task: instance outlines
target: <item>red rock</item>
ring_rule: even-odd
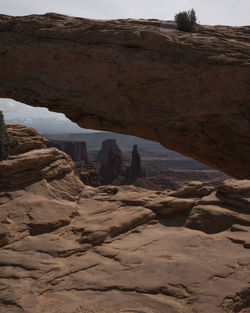
[[[185,33],[176,31],[171,23],[154,20],[91,20],[50,13],[51,14],[13,17],[4,15],[0,15],[0,97],[13,99],[33,106],[46,107],[53,111],[62,113],[82,127],[116,132],[138,136],[159,142],[167,148],[182,153],[236,178],[250,178],[250,141],[249,122],[250,118],[249,101],[250,69],[249,26],[241,27],[217,26],[199,26],[194,33]]]
[[[18,140],[18,144],[12,148],[11,153],[11,155],[15,155],[24,153],[32,150],[39,149],[47,148],[49,141],[44,137],[38,134],[36,130],[32,128],[27,127],[23,125],[11,124],[6,124],[8,132],[9,133],[15,138]]]

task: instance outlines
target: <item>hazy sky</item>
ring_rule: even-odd
[[[187,10],[194,8],[197,14],[199,22],[202,24],[217,25],[215,24],[234,25],[250,25],[250,0],[170,0],[78,0],[44,0],[40,1],[32,0],[0,0],[0,14],[17,15],[40,14],[50,12],[56,12],[69,15],[90,18],[106,19],[125,18],[155,18],[165,20],[173,19],[175,14],[180,11]],[[11,100],[0,100],[0,109],[8,116],[12,116],[23,114],[33,116],[37,114],[41,117],[46,117],[57,113],[50,113],[45,109],[30,108],[24,105],[18,104]],[[58,115],[59,118],[63,118],[62,115]]]
[[[16,101],[9,99],[0,99],[0,109],[4,114],[5,120],[11,120],[15,119],[19,117],[34,118],[42,118],[55,117],[61,120],[66,120],[66,118],[64,114],[56,113],[48,111],[48,109],[44,108],[42,108],[32,107]]]

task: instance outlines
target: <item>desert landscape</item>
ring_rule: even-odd
[[[34,129],[20,124],[6,123],[0,113],[0,313],[250,313],[250,119],[250,26],[209,26],[199,25],[191,32],[179,31],[174,21],[160,21],[156,19],[128,19],[102,20],[79,18],[54,13],[20,16],[0,15],[0,98],[9,98],[36,107],[46,107],[52,111],[63,113],[79,126],[109,132],[56,137],[52,134],[40,134]],[[115,134],[134,136],[118,140]]]
[[[207,185],[218,185],[225,180],[231,177],[192,159],[178,153],[166,149],[157,143],[136,137],[107,132],[89,133],[84,134],[72,133],[44,133],[42,130],[42,134],[51,141],[51,145],[56,147],[69,154],[76,163],[91,163],[98,173],[102,164],[109,163],[108,173],[112,173],[110,179],[104,180],[111,184],[121,185],[130,184],[140,187],[159,190],[180,188],[191,180],[198,180]],[[140,167],[144,170],[144,175],[138,174],[132,179],[123,179],[126,175],[126,168],[130,165],[132,157],[132,150],[134,145],[136,145],[140,156]],[[120,169],[114,173],[114,171],[117,166],[117,161],[113,159],[108,162],[108,156],[111,149],[115,155],[121,156],[120,165]],[[93,186],[97,184],[89,184]]]

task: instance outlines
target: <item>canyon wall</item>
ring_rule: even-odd
[[[82,127],[110,131],[138,136],[159,142],[167,148],[184,154],[239,179],[250,178],[250,52],[250,26],[240,27],[214,26],[199,26],[195,33],[176,32],[174,23],[155,20],[89,20],[50,13],[50,14],[19,17],[0,15],[0,97],[13,99],[34,106],[46,107],[50,110],[62,113]]]
[[[85,142],[75,141],[68,141],[50,140],[50,145],[58,149],[63,151],[69,155],[72,159],[75,162],[80,163],[80,162],[84,163],[88,163],[89,161],[87,150],[87,147]]]
[[[110,151],[114,153],[115,155],[119,155],[122,159],[122,153],[118,145],[117,144],[115,139],[107,139],[102,142],[102,146],[100,150],[98,152],[96,158],[96,162],[105,163],[109,161],[110,153]]]

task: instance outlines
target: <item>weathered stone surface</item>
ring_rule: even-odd
[[[73,170],[74,164],[68,155],[63,152],[58,150],[55,148],[49,148],[47,149],[39,149],[30,151],[22,154],[11,156],[7,160],[0,162],[0,188],[9,188],[22,187],[27,184],[29,184],[42,179],[51,179],[59,177],[61,175],[69,173]]]
[[[47,147],[49,141],[44,137],[39,135],[35,129],[27,127],[22,125],[12,124],[6,124],[8,133],[12,135],[12,137],[16,138],[18,143],[11,150],[11,155],[21,154],[35,149],[42,149]]]
[[[248,249],[250,249],[250,226],[242,226],[234,227],[233,228],[234,224],[231,229],[231,233],[228,232],[228,239],[230,239],[233,243],[240,244],[245,248]]]
[[[158,219],[157,212],[149,207],[152,202],[161,204],[172,203],[176,210],[187,212],[187,208],[197,202],[200,198],[181,198],[170,196],[168,192],[149,191],[131,186],[117,187],[108,186],[96,188],[84,186],[72,173],[59,180],[43,181],[30,185],[21,191],[15,190],[0,194],[1,198],[6,197],[5,203],[1,205],[0,216],[4,226],[0,230],[0,242],[2,246],[0,256],[0,279],[1,285],[0,308],[3,312],[34,313],[44,313],[50,311],[57,313],[93,312],[98,313],[136,312],[153,313],[205,312],[223,313],[231,308],[248,309],[248,278],[250,274],[249,237],[248,227],[237,225],[217,235],[210,235],[183,227],[172,215]],[[242,213],[236,214],[228,208],[227,213],[240,223],[244,223]],[[213,228],[216,221],[208,218],[207,227]],[[225,210],[214,206],[214,212],[218,211],[225,218]]]
[[[223,202],[221,198],[221,194],[217,192],[217,190],[213,191],[208,195],[203,197],[202,197],[200,201],[198,202],[201,204],[209,205],[210,204],[214,205],[218,204],[222,204]]]
[[[250,195],[250,187],[249,180],[225,180],[218,188],[218,190],[228,196],[230,196],[234,197],[237,195],[246,195],[244,196]]]
[[[218,194],[222,202],[226,203],[227,204],[241,208],[245,210],[249,213],[250,211],[250,187],[249,180],[243,180],[239,181],[233,180],[225,180],[218,188]]]
[[[17,144],[17,140],[12,137],[7,130],[2,112],[1,110],[0,112],[0,161],[7,159],[12,148]]]
[[[158,197],[158,199],[155,199],[145,204],[146,207],[151,209],[161,216],[166,216],[172,213],[178,213],[184,211],[186,211],[194,206],[198,201],[198,199],[191,198],[193,199],[177,198],[169,196],[164,199],[165,200],[161,199],[164,197]]]
[[[108,21],[83,19],[50,13],[41,16],[35,15],[20,17],[0,15],[0,97],[8,97],[35,106],[42,106],[64,114],[82,127],[111,131],[134,135],[157,141],[166,147],[196,159],[237,178],[250,178],[250,135],[249,128],[250,112],[249,108],[250,60],[249,27],[201,26],[192,34],[175,31],[175,24],[156,20],[114,20]]]
[[[165,192],[147,191],[133,186],[115,187],[108,186],[96,188],[85,186],[71,173],[61,180],[43,181],[31,185],[23,191],[9,191],[9,201],[1,206],[1,216],[7,223],[3,230],[6,234],[6,229],[16,237],[4,242],[0,255],[0,310],[9,313],[44,313],[50,311],[56,313],[73,313],[77,312],[113,313],[138,312],[147,313],[212,312],[216,313],[231,312],[248,312],[250,263],[249,248],[249,227],[237,225],[217,235],[207,234],[181,226],[174,217],[160,218],[150,209],[145,207],[151,201],[161,201],[170,196]],[[191,201],[191,199],[170,198],[181,206],[181,201]],[[65,219],[67,223],[60,223],[54,228],[49,227],[57,223],[58,219]],[[43,225],[42,231],[34,232],[36,223],[39,231],[41,221]],[[131,203],[126,202],[131,198]],[[30,228],[32,222],[34,228]]]
[[[74,171],[76,174],[84,184],[95,187],[97,187],[101,185],[101,178],[99,172],[95,166],[90,162],[84,164],[83,163],[79,163],[75,165]]]
[[[223,231],[229,228],[234,224],[250,225],[250,214],[246,214],[240,211],[236,208],[224,205],[223,204],[219,205],[204,205],[200,204],[193,207],[185,223],[186,227],[202,231],[208,233],[215,233]]]
[[[37,200],[31,199],[27,200],[26,207],[30,208],[29,209],[28,214],[30,221],[28,224],[30,231],[30,235],[36,235],[44,233],[49,233],[54,230],[63,226],[70,224],[71,219],[74,215],[78,215],[77,211],[74,209],[74,205],[70,203],[43,198],[41,196],[39,203],[37,203]]]
[[[18,142],[11,150],[11,155],[7,160],[0,162],[0,190],[2,189],[21,188],[26,185],[31,184],[42,179],[52,179],[59,178],[60,175],[64,175],[71,172],[74,168],[74,164],[69,156],[55,148],[47,148],[48,144],[48,140],[40,135],[32,128],[21,125],[11,124],[7,124],[8,133]],[[5,203],[4,196],[0,202]]]
[[[204,196],[210,194],[213,189],[213,187],[203,186],[203,184],[201,182],[197,181],[192,181],[178,190],[176,191],[170,192],[171,197],[172,196],[183,197],[193,196],[192,197],[196,196],[201,197],[199,196]]]
[[[0,224],[0,247],[7,245],[10,241],[10,239],[11,235],[7,226],[3,224]]]

